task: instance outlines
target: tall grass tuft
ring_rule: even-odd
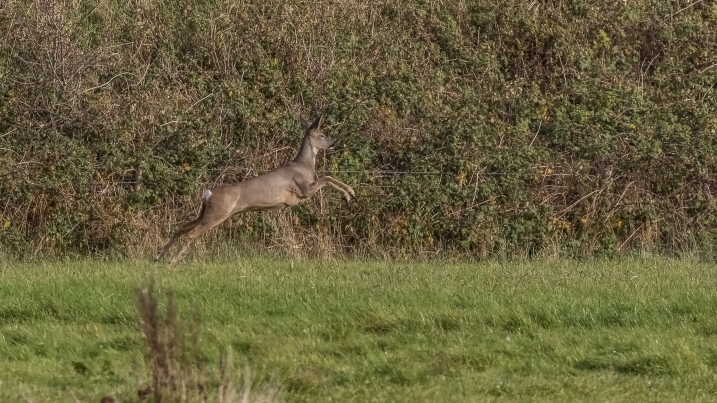
[[[252,396],[252,381],[249,366],[245,366],[243,373],[243,386],[239,390],[233,385],[238,374],[234,371],[231,350],[226,350],[222,355],[219,365],[219,385],[216,393],[210,391],[203,366],[204,357],[200,345],[201,322],[199,311],[194,312],[194,322],[187,324],[180,322],[178,309],[172,289],[167,289],[165,307],[162,311],[153,278],[147,286],[136,290],[138,311],[146,348],[146,356],[151,367],[152,386],[139,389],[138,394],[141,401],[145,401],[150,394],[154,403],[171,402],[199,402],[204,403],[214,401],[221,403],[277,402],[280,395],[280,389],[272,386],[259,388],[257,393]]]
[[[154,280],[151,280],[148,286],[137,290],[137,307],[148,356],[152,371],[152,393],[155,403],[160,403],[164,401],[186,401],[188,396],[198,397],[200,401],[206,401],[205,385],[203,379],[203,370],[201,362],[201,353],[197,344],[199,332],[198,321],[193,327],[183,328],[178,317],[178,310],[172,289],[167,290],[165,313],[162,313],[155,289]],[[142,400],[146,391],[140,391],[139,395]]]

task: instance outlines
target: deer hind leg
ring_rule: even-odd
[[[225,217],[220,220],[210,221],[204,220],[200,222],[195,226],[187,230],[187,240],[178,252],[171,259],[169,264],[173,265],[178,262],[181,257],[186,251],[191,244],[200,236],[212,228],[218,225],[222,222],[229,217]]]
[[[183,225],[176,232],[167,243],[155,257],[155,261],[158,261],[164,257],[168,251],[180,238],[180,237],[188,232],[198,225],[202,217],[196,219]]]

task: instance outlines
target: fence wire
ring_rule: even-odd
[[[350,174],[372,174],[373,179],[404,175],[419,176],[439,176],[451,173],[446,171],[409,171],[387,170],[372,171],[370,170],[336,170],[332,171],[326,170],[317,170],[316,173],[323,175]],[[118,181],[103,181],[91,182],[91,185],[106,185],[110,184],[117,185],[134,185],[148,183],[152,183],[152,181],[140,180],[122,180]],[[238,170],[214,168],[202,169],[201,172],[211,172],[236,173]],[[499,176],[505,174],[501,172],[483,172],[479,175],[490,176]],[[386,188],[398,186],[382,186],[363,183],[355,185],[369,187]],[[270,170],[255,171],[259,175],[270,172]],[[470,176],[476,176],[475,172]]]

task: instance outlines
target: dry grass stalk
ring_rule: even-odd
[[[166,293],[166,305],[163,313],[160,308],[160,304],[153,279],[148,286],[137,290],[137,306],[147,351],[147,356],[152,372],[152,385],[138,391],[139,398],[143,402],[151,393],[154,403],[171,402],[207,402],[215,400],[220,403],[251,402],[260,402],[269,403],[278,401],[281,389],[271,386],[260,388],[252,395],[252,384],[251,373],[247,364],[243,372],[243,387],[239,389],[234,387],[234,376],[232,353],[228,350],[221,356],[219,366],[220,379],[216,396],[208,390],[204,371],[200,337],[201,325],[199,314],[195,314],[193,323],[189,326],[183,326],[179,319],[179,313],[174,294],[170,289]]]

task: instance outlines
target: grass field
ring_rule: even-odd
[[[210,384],[215,385],[220,348],[230,348],[239,369],[248,363],[256,386],[273,385],[282,388],[282,400],[303,402],[530,401],[717,401],[717,271],[713,265],[659,259],[576,262],[493,262],[476,264],[284,261],[265,258],[205,263],[187,263],[171,269],[141,261],[106,263],[87,261],[0,265],[0,402],[76,402],[95,402],[108,393],[123,402],[137,401],[137,388],[150,382],[133,291],[154,276],[160,289],[172,287],[184,318],[199,307],[204,323],[202,342]]]

